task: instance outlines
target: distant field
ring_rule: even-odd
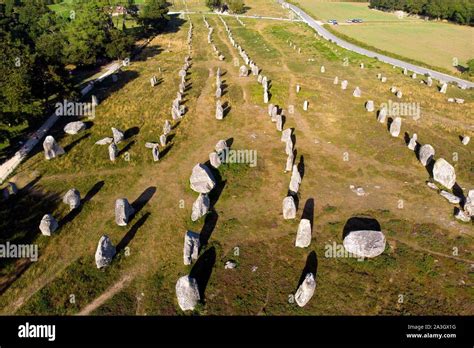
[[[394,14],[368,9],[368,3],[355,3],[302,0],[297,0],[299,4],[317,18],[325,21],[329,19],[337,19],[341,24],[349,18],[362,18],[366,23],[354,25],[342,25],[331,27],[336,31],[358,41],[381,50],[424,63],[434,67],[438,67],[453,72],[457,71],[452,65],[454,57],[458,59],[460,65],[464,65],[470,59],[474,57],[474,28],[446,23],[429,22],[417,19],[398,19]]]

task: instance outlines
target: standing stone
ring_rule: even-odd
[[[176,294],[178,303],[180,307],[183,311],[194,310],[194,309],[200,300],[200,297],[197,280],[187,275],[178,279],[176,286]]]
[[[77,122],[71,122],[67,124],[64,128],[64,132],[71,135],[75,135],[82,131],[86,129],[86,126],[84,122],[80,121],[75,121]]]
[[[354,91],[353,94],[353,96],[358,98],[361,97],[361,91],[359,87],[357,86]]]
[[[301,219],[298,229],[295,244],[296,247],[304,248],[309,246],[311,242],[311,225],[310,220],[306,219]]]
[[[51,233],[55,232],[59,226],[58,223],[54,217],[50,214],[45,214],[47,215],[44,215],[40,223],[39,228],[42,234],[46,236],[51,236]]]
[[[283,203],[283,215],[284,219],[294,219],[296,216],[296,206],[294,200],[295,199],[291,196],[288,196],[284,198]]]
[[[382,74],[380,73],[377,74],[377,79],[380,80],[382,76]]]
[[[55,141],[54,137],[50,136],[47,136],[44,141],[43,144],[44,152],[46,160],[49,160],[54,158],[65,153],[64,149]]]
[[[220,100],[219,99],[216,103],[216,114],[215,116],[217,120],[222,120],[224,116],[224,111]]]
[[[301,89],[301,86],[300,85],[296,85],[296,93],[299,93]]]
[[[387,77],[383,76],[381,79],[382,84],[383,83],[386,83],[387,81]]]
[[[427,86],[431,87],[433,83],[433,81],[431,77],[429,76],[428,75],[427,80],[426,82]]]
[[[95,255],[95,259],[96,265],[98,269],[108,266],[111,262],[116,253],[116,249],[107,235],[103,235],[99,240]]]
[[[152,147],[152,154],[154,162],[158,162],[159,160],[159,149],[157,145]]]
[[[192,174],[190,178],[190,186],[195,192],[208,194],[216,185],[216,182],[212,173],[207,166],[202,164],[198,164],[192,169]]]
[[[99,103],[98,98],[94,95],[92,95],[91,98],[91,103],[93,107],[98,106]]]
[[[124,133],[120,130],[116,128],[112,127],[112,130],[114,141],[117,144],[124,140]]]
[[[343,241],[344,248],[349,252],[357,256],[370,258],[375,257],[383,253],[385,249],[386,242],[384,234],[380,231],[370,230],[360,230],[356,231],[352,231],[348,234],[346,236]]]
[[[469,190],[466,199],[464,206],[464,210],[466,214],[470,217],[474,217],[474,188],[473,190]]]
[[[334,78],[333,84],[336,85],[340,84],[339,83],[339,80],[337,76]]]
[[[469,136],[465,136],[463,137],[462,138],[462,144],[466,146],[467,145],[468,145],[470,141],[470,137]]]
[[[115,143],[111,143],[108,148],[109,153],[109,157],[111,161],[115,161],[117,156],[118,156],[118,149]]]
[[[268,115],[271,116],[272,116],[272,114],[274,106],[273,104],[269,104],[268,107]]]
[[[258,75],[257,80],[257,81],[260,85],[262,82],[263,76],[262,75]]]
[[[412,74],[412,79],[416,79],[417,78],[417,74],[415,73]]]
[[[387,114],[387,108],[384,106],[379,112],[377,120],[381,123],[385,123]]]
[[[448,83],[443,83],[440,89],[440,93],[445,94],[446,94],[448,85],[446,84]]]
[[[451,190],[456,182],[456,176],[455,172],[454,167],[445,160],[443,158],[439,158],[435,163],[433,169],[433,179],[447,188]]]
[[[373,112],[374,110],[374,101],[371,100],[367,101],[367,102],[365,106],[367,111],[369,112]]]
[[[308,110],[309,102],[306,100],[305,99],[303,106],[304,111],[307,111]]]
[[[285,152],[288,156],[289,155],[293,153],[293,142],[291,138],[291,137],[287,140],[285,148]]]
[[[215,151],[219,154],[224,151],[228,151],[229,150],[229,146],[228,146],[226,141],[224,140],[220,140],[216,143],[215,147]]]
[[[316,284],[313,273],[307,273],[303,282],[299,287],[296,293],[295,294],[295,300],[299,307],[303,307],[309,302],[313,295],[316,287]]]
[[[191,219],[192,221],[196,221],[200,218],[208,213],[210,206],[210,200],[207,194],[199,194],[198,198],[196,200],[193,204],[192,209]]]
[[[396,97],[399,99],[401,99],[403,95],[402,91],[398,90],[396,93]]]
[[[81,203],[81,199],[79,191],[74,188],[73,188],[66,192],[66,193],[63,198],[64,203],[69,205],[71,211],[79,207]]]
[[[397,88],[394,86],[392,86],[390,90],[391,93],[396,93],[397,92]]]
[[[211,166],[212,166],[217,169],[222,164],[219,155],[215,152],[213,152],[209,154],[209,158]]]
[[[281,140],[282,142],[286,142],[290,140],[291,140],[292,133],[292,129],[290,128],[283,130],[282,133]]]
[[[292,168],[294,160],[294,154],[292,153],[290,153],[287,158],[285,170],[285,172],[288,172],[292,170]]]
[[[364,63],[360,63],[360,68],[363,69],[364,69]]]
[[[220,97],[221,99],[222,94],[222,90],[221,88],[217,88],[216,90],[215,97],[219,99]]]
[[[343,80],[341,83],[341,88],[342,90],[346,90],[348,85],[348,81],[347,80]]]
[[[265,90],[264,93],[263,97],[265,105],[266,104],[269,102],[269,95],[268,91]]]
[[[390,126],[390,133],[392,136],[393,137],[398,137],[400,133],[402,120],[400,117],[396,117],[393,121]]]
[[[414,151],[417,145],[417,135],[418,134],[414,133],[409,142],[408,147],[410,150]]]
[[[320,71],[321,73],[325,73],[326,70],[324,66],[321,66]]]
[[[239,70],[239,77],[247,77],[248,75],[248,68],[244,65],[242,65]]]
[[[273,106],[272,110],[271,111],[271,118],[272,122],[276,122],[277,120],[278,112],[278,108],[277,106]]]
[[[126,226],[128,223],[130,218],[134,213],[135,212],[132,206],[131,206],[126,198],[120,198],[122,199],[117,199],[115,205],[115,221],[118,226]]]
[[[461,200],[460,198],[453,194],[449,192],[442,190],[441,189],[440,195],[449,201],[450,203],[455,204],[459,204]]]
[[[434,148],[430,145],[428,144],[424,144],[426,145],[421,146],[419,152],[419,158],[422,165],[426,167],[434,158],[435,152]]]
[[[184,241],[183,256],[184,265],[189,265],[194,261],[198,259],[200,244],[200,236],[197,232],[187,231],[185,235]]]
[[[276,127],[277,131],[280,131],[280,133],[283,129],[283,116],[281,115],[277,115],[276,118]]]
[[[408,72],[406,68],[404,68],[403,73],[404,75],[408,75]]]
[[[298,193],[300,182],[301,184],[301,176],[296,165],[293,165],[291,179],[290,178],[289,190],[294,193]]]
[[[165,147],[167,143],[167,138],[165,134],[162,134],[160,137],[160,145],[163,147]]]

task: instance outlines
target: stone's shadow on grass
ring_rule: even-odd
[[[301,177],[301,180],[303,180],[305,173],[305,168],[304,157],[302,154],[300,157],[300,160],[297,166],[297,169]]]
[[[92,135],[90,133],[86,133],[88,134],[85,134],[64,147],[64,151],[67,153],[71,150],[83,140],[88,138]]]
[[[104,181],[99,181],[89,190],[81,201],[81,206],[71,211],[58,223],[59,227],[61,227],[72,221],[76,217],[82,212],[84,204],[90,201],[101,189],[104,185]]]
[[[299,194],[292,191],[288,189],[287,194],[287,196],[289,196],[293,197],[296,209],[297,212],[299,208],[299,206],[300,201]]]
[[[130,141],[126,146],[125,144],[125,147],[118,152],[118,156],[116,157],[119,157],[129,151],[131,147],[135,144],[135,140]]]
[[[410,137],[407,131],[406,133],[405,131],[404,136],[404,140],[406,145],[408,145],[410,141]]]
[[[226,143],[229,149],[231,148],[234,142],[234,138],[232,136],[230,139],[229,137],[226,141]]]
[[[223,116],[224,118],[227,117],[227,116],[231,110],[231,106],[230,106],[229,102],[225,101],[227,102],[224,102],[222,106],[223,108]]]
[[[184,90],[185,94],[184,94],[186,97],[187,93],[185,93],[192,89],[193,82],[192,84],[192,82],[188,83],[187,83],[187,79],[186,81],[187,85],[186,86]]]
[[[306,202],[304,207],[301,219],[308,219],[310,222],[311,226],[311,230],[313,229],[314,215],[314,206],[315,206],[313,198],[309,198]]]
[[[425,168],[428,173],[431,179],[433,176],[433,170],[435,162],[434,158],[432,156],[428,161],[426,166],[425,167]]]
[[[381,231],[381,227],[379,223],[376,219],[368,217],[352,217],[348,219],[343,229],[343,233],[342,240],[350,233],[354,231],[365,230]]]
[[[217,212],[215,210],[211,210],[206,216],[205,219],[204,224],[201,230],[200,235],[200,241],[201,249],[205,247],[207,245],[210,238],[216,226],[219,217]]]
[[[101,190],[105,183],[104,181],[99,181],[88,191],[82,200],[81,205],[81,206],[87,203],[88,202]]]
[[[297,285],[296,289],[296,291],[299,287],[304,281],[308,273],[313,273],[315,280],[316,278],[318,264],[317,255],[315,251],[311,251],[307,257],[305,266],[302,272]]]
[[[166,157],[166,156],[173,147],[175,145],[171,143],[167,143],[169,144],[159,153],[159,158],[162,159]]]
[[[190,277],[195,278],[197,282],[201,301],[203,303],[205,303],[205,291],[211,275],[214,266],[216,261],[216,252],[215,247],[212,247],[207,250],[200,256],[191,270]]]
[[[175,129],[180,125],[181,121],[182,120],[178,120],[174,125],[172,125],[171,129],[174,130]]]
[[[124,139],[129,139],[134,136],[140,133],[140,128],[135,126],[128,129],[124,132]]]
[[[214,177],[216,181],[216,184],[209,194],[210,204],[211,210],[217,202],[223,191],[227,183],[227,181],[222,179],[220,172],[211,165],[209,160],[204,163],[211,172]]]
[[[460,198],[460,205],[463,209],[466,200],[466,196],[464,194],[463,190],[459,185],[456,181],[452,189],[453,194]]]
[[[118,253],[125,249],[126,246],[132,241],[135,236],[137,232],[143,225],[149,217],[151,214],[147,212],[138,220],[134,223],[134,224],[117,245],[116,249],[117,253]]]
[[[394,119],[392,117],[388,117],[387,120],[387,130],[390,131],[391,124],[393,123]]]
[[[149,202],[156,192],[156,187],[152,186],[146,189],[135,201],[131,204],[135,212],[134,213],[132,217],[132,219],[142,210],[145,205]]]
[[[124,87],[125,85],[139,77],[139,73],[135,71],[131,70],[126,70],[124,71],[120,71],[115,75],[118,75],[118,79],[117,82],[113,82],[111,77],[107,77],[103,82],[98,83],[98,89],[94,89],[94,92],[100,101],[102,102],[115,93]]]
[[[227,93],[227,89],[228,85],[227,85],[225,80],[223,80],[221,84],[221,96],[225,96]]]
[[[31,266],[33,262],[28,259],[10,259],[10,262],[15,262],[14,270],[9,273],[8,275],[4,276],[0,276],[0,295],[6,291],[18,278],[20,278],[23,273]]]

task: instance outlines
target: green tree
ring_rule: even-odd
[[[206,0],[206,5],[209,9],[213,10],[222,8],[222,0]]]
[[[110,33],[109,43],[106,46],[106,53],[109,58],[114,59],[124,59],[129,57],[134,45],[134,38],[117,29],[113,29]]]
[[[231,12],[235,13],[240,14],[245,12],[245,5],[243,0],[228,0],[227,3],[228,6],[231,11]]]
[[[138,18],[140,23],[144,26],[145,31],[149,30],[156,31],[162,30],[166,25],[169,20],[168,12],[170,4],[165,1],[167,0],[146,0]]]

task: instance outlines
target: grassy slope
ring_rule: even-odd
[[[391,138],[385,128],[364,111],[363,102],[370,97],[378,104],[394,97],[388,91],[392,83],[404,90],[404,100],[422,103],[421,121],[404,120],[402,132],[417,132],[421,142],[433,144],[438,155],[450,160],[454,151],[460,155],[455,165],[460,185],[465,187],[474,182],[472,151],[460,145],[458,135],[465,133],[470,121],[469,111],[474,100],[472,92],[450,89],[447,95],[466,98],[465,105],[447,104],[444,96],[380,63],[342,51],[328,42],[319,39],[304,25],[247,20],[245,29],[233,19],[227,20],[238,40],[272,80],[272,101],[287,109],[289,104],[296,105],[296,114],[287,116],[287,126],[296,128],[298,163],[304,155],[305,174],[301,188],[299,214],[308,198],[315,199],[315,215],[312,246],[304,251],[293,246],[298,221],[284,221],[281,216],[281,201],[286,193],[289,177],[282,172],[286,158],[277,133],[267,116],[260,89],[253,78],[241,79],[231,60],[237,53],[228,44],[222,24],[214,17],[207,19],[215,29],[215,43],[227,55],[224,63],[215,60],[206,41],[207,32],[200,16],[192,16],[195,28],[193,65],[189,75],[192,86],[185,98],[189,111],[182,122],[174,129],[171,149],[159,163],[153,163],[144,142],[157,140],[178,84],[178,71],[186,52],[186,24],[176,33],[165,34],[155,39],[139,61],[127,68],[109,94],[104,86],[93,127],[83,135],[63,137],[56,133],[61,145],[69,147],[67,155],[46,163],[39,152],[21,166],[16,179],[21,184],[42,176],[32,189],[40,198],[40,205],[30,211],[26,196],[21,196],[16,204],[2,207],[2,221],[16,239],[28,238],[40,243],[40,261],[31,265],[0,297],[1,313],[53,314],[77,312],[124,275],[132,275],[133,282],[96,310],[95,314],[179,314],[173,287],[178,277],[191,269],[182,265],[182,245],[185,229],[201,231],[204,221],[192,223],[189,216],[196,194],[189,189],[188,180],[192,167],[198,162],[204,162],[218,139],[233,138],[235,149],[254,149],[258,151],[258,166],[254,168],[235,166],[223,167],[219,170],[226,184],[215,208],[218,217],[208,245],[200,254],[216,259],[205,293],[206,302],[195,312],[206,314],[473,314],[473,309],[466,305],[472,296],[472,274],[468,263],[435,254],[451,255],[453,247],[457,247],[461,258],[473,260],[472,228],[452,221],[452,206],[424,186],[427,174],[401,140]],[[377,218],[389,241],[386,252],[375,260],[334,259],[323,256],[326,243],[341,242],[342,229],[348,217],[362,214]],[[71,187],[77,187],[83,195],[102,180],[105,184],[76,217],[62,227],[54,237],[46,238],[32,233],[44,213],[51,212],[62,222],[68,211],[59,201],[61,194]],[[130,230],[136,234],[129,244],[130,256],[120,255],[104,273],[96,271],[92,259],[99,236],[106,232],[116,245]],[[318,259],[317,290],[311,302],[303,309],[288,303],[311,251],[315,251]],[[109,134],[111,125],[127,130],[139,126],[139,132],[119,147],[128,149],[131,161],[125,161],[123,155],[114,165],[107,160],[107,148],[92,145],[95,141]],[[121,228],[113,223],[113,205],[116,198],[126,197],[132,202],[148,188],[156,188],[154,195],[127,227]],[[225,121],[219,122],[214,119],[213,77],[209,77],[209,68],[221,67],[228,90],[223,98],[233,107]],[[152,90],[149,84],[149,77],[156,73],[159,66],[163,72],[163,82]],[[347,187],[351,184],[363,186],[370,195],[365,198],[356,197]],[[331,83],[335,75],[349,80],[349,90],[342,91]],[[223,265],[227,259],[237,259],[239,268],[225,271]],[[19,271],[21,265],[10,263],[3,279]],[[10,225],[14,211],[30,212],[14,224]],[[356,85],[361,87],[364,98],[354,99],[350,93]],[[374,77],[379,71],[388,76],[389,82],[383,85]],[[287,45],[289,38],[303,49],[300,55]],[[304,113],[300,107],[305,99],[311,100],[310,112]],[[348,55],[351,65],[343,69],[341,62]],[[295,83],[302,84],[302,93],[295,95]],[[397,303],[399,293],[407,299],[403,305]],[[327,74],[319,74],[320,64],[326,65]],[[77,303],[69,303],[70,294],[76,294]],[[350,162],[342,161],[344,152],[349,152]],[[404,209],[396,209],[400,199],[404,199]],[[362,70],[357,67],[362,60],[367,68]],[[241,249],[238,257],[234,255],[234,247]]]

